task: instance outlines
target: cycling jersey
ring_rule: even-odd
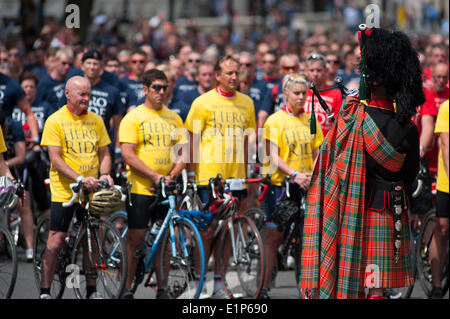
[[[435,133],[449,133],[449,100],[446,100],[440,107],[435,127]],[[446,174],[444,166],[442,150],[440,150],[438,160],[438,172],[436,189],[442,192],[449,193],[449,178]]]

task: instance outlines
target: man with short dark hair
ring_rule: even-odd
[[[176,144],[187,144],[187,137],[182,135],[174,136],[174,129],[183,129],[183,122],[179,116],[164,106],[165,97],[168,86],[168,81],[165,73],[155,68],[144,73],[142,77],[144,93],[146,97],[145,102],[126,114],[121,123],[119,133],[123,160],[127,163],[129,171],[128,180],[132,185],[131,194],[131,206],[127,200],[128,228],[126,240],[126,246],[128,258],[128,275],[124,293],[121,297],[130,299],[134,297],[130,291],[137,267],[137,261],[135,254],[140,248],[143,242],[146,228],[150,218],[154,224],[164,218],[168,210],[167,206],[156,206],[151,212],[148,207],[157,200],[152,188],[159,183],[160,179],[164,177],[167,184],[176,178],[184,167],[184,154],[177,154],[182,156],[176,162],[172,162],[171,149]],[[171,298],[170,292],[163,290],[159,269],[159,252],[155,261],[158,286],[157,299],[164,298]]]
[[[141,50],[137,49],[132,51],[130,55],[129,65],[130,73],[126,76],[120,79],[121,82],[126,85],[135,93],[135,97],[137,101],[141,100],[145,97],[144,92],[142,86],[142,78],[145,71],[145,67],[148,61],[146,53]],[[134,106],[127,108],[128,112],[134,108]]]

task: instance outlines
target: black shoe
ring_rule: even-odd
[[[443,295],[443,291],[441,287],[433,287],[430,294],[429,299],[442,299]]]
[[[121,296],[120,299],[134,299],[134,295],[131,291],[125,290],[124,291]]]
[[[271,299],[269,295],[268,294],[268,289],[266,288],[262,288],[257,299]]]
[[[156,295],[156,299],[175,299],[175,298],[171,293],[170,291],[166,290],[158,290]]]

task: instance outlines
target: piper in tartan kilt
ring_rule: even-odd
[[[416,113],[416,107],[425,102],[419,60],[405,33],[373,28],[369,29],[359,32],[361,52],[361,79],[359,96],[348,98],[321,146],[319,157],[315,166],[307,198],[299,289],[301,298],[361,298],[365,288],[369,288],[369,299],[383,298],[383,288],[392,288],[410,285],[413,281],[410,249],[408,204],[405,193],[405,186],[413,182],[419,168],[419,137],[417,129],[409,120]]]

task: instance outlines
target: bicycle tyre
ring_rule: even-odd
[[[246,297],[256,299],[259,295],[263,285],[265,270],[265,259],[263,241],[258,229],[253,221],[248,216],[234,216],[232,220],[235,237],[236,257],[236,263],[233,254],[230,250],[232,248],[226,243],[231,243],[229,224],[227,223],[222,231],[220,242],[220,261],[223,285],[227,296],[231,299]]]
[[[51,214],[47,213],[38,218],[37,225],[35,229],[33,244],[34,253],[33,262],[33,270],[36,286],[39,293],[41,286],[42,260],[44,255],[49,234],[50,226],[50,215]],[[61,268],[64,249],[62,249],[57,259],[56,270],[52,281],[51,286],[50,294],[57,299],[61,299],[64,293],[65,287],[65,279],[66,277],[65,270]]]
[[[97,290],[104,298],[115,299],[119,299],[124,289],[127,273],[127,258],[125,244],[119,232],[113,225],[108,222],[93,218],[90,222],[91,226],[92,248],[93,256],[89,255],[94,264],[89,266],[95,269],[85,269],[83,262],[83,256],[85,249],[83,239],[85,240],[87,231],[85,227],[82,228],[77,237],[72,254],[71,263],[78,267],[73,269],[83,276],[71,277],[78,281],[72,283],[77,299],[86,299],[86,274],[92,275],[96,280],[96,286]]]
[[[0,225],[0,238],[2,238],[5,245],[3,250],[0,253],[0,299],[7,299],[11,298],[15,286],[17,275],[17,271],[18,265],[16,247],[12,236],[10,232],[4,226]]]
[[[163,288],[167,291],[174,297],[180,299],[198,299],[202,290],[205,276],[205,258],[202,240],[199,231],[192,221],[181,217],[178,217],[173,220],[174,232],[174,238],[171,238],[170,232],[166,230],[161,246],[160,268]],[[172,244],[175,239],[176,256],[172,256]]]
[[[418,277],[423,290],[428,298],[430,296],[432,288],[431,275],[431,266],[429,262],[429,248],[437,220],[436,209],[432,208],[425,216],[423,220],[416,246],[416,264]],[[447,262],[444,266],[441,282],[441,287],[445,294],[448,288],[448,242],[447,247],[446,258]]]
[[[259,231],[261,231],[265,224],[266,219],[266,215],[265,211],[258,207],[251,207],[253,208],[249,208],[244,214],[246,216],[250,217],[257,227]]]
[[[108,222],[112,224],[119,232],[124,240],[128,229],[128,220],[127,213],[124,211],[117,211],[108,218]]]

